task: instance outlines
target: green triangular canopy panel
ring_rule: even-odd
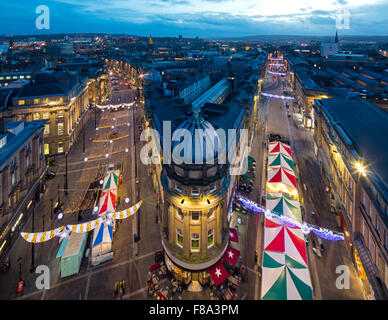
[[[272,286],[265,294],[262,298],[262,300],[287,300],[287,292],[286,273],[286,269],[284,268],[281,273],[280,275]]]
[[[308,285],[297,277],[293,272],[292,270],[288,269],[287,268],[287,272],[292,280],[293,283],[298,292],[301,299],[304,300],[313,300],[313,295],[311,286]],[[306,270],[307,276],[309,276],[307,267]],[[288,299],[293,299],[293,297],[288,297]],[[289,293],[292,290],[288,290]]]

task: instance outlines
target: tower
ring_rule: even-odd
[[[335,41],[333,42],[338,43],[339,39],[338,38],[338,32],[336,29],[336,32]]]

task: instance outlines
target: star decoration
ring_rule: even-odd
[[[218,277],[222,276],[220,275],[222,274],[220,269],[216,268],[215,276],[216,275]]]
[[[234,235],[231,231],[230,233],[230,237],[233,238],[234,236]]]
[[[233,258],[234,255],[232,251],[228,251],[228,254],[229,258]]]

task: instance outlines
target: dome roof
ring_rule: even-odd
[[[205,121],[200,113],[195,112],[193,116],[189,119],[184,121],[174,132],[172,138],[172,163],[182,164],[212,164],[216,162],[219,151],[221,141],[217,133],[212,124],[207,121]],[[180,141],[174,141],[175,135],[177,140],[180,136]],[[179,129],[187,130],[184,132],[179,132]]]
[[[153,69],[150,69],[144,76],[144,80],[150,82],[161,82],[162,80],[162,78],[159,72]]]

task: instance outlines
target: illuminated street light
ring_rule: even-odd
[[[58,218],[60,221],[63,217],[63,214],[61,213],[58,214]]]
[[[89,160],[88,159],[86,156],[84,159],[85,162]]]
[[[129,203],[129,198],[127,198],[129,197],[125,198],[125,203]]]
[[[109,154],[104,155],[106,156],[107,159],[109,156]]]
[[[127,154],[129,150],[128,149],[127,147],[125,150],[125,151]]]
[[[111,143],[114,141],[110,140],[110,144]]]
[[[366,175],[365,166],[364,168],[360,162],[357,162],[355,165],[356,168],[358,172],[364,176]]]
[[[103,180],[101,179],[99,183],[102,185],[103,184]]]
[[[95,206],[93,211],[96,212],[97,212],[99,208],[97,207],[99,206]]]

